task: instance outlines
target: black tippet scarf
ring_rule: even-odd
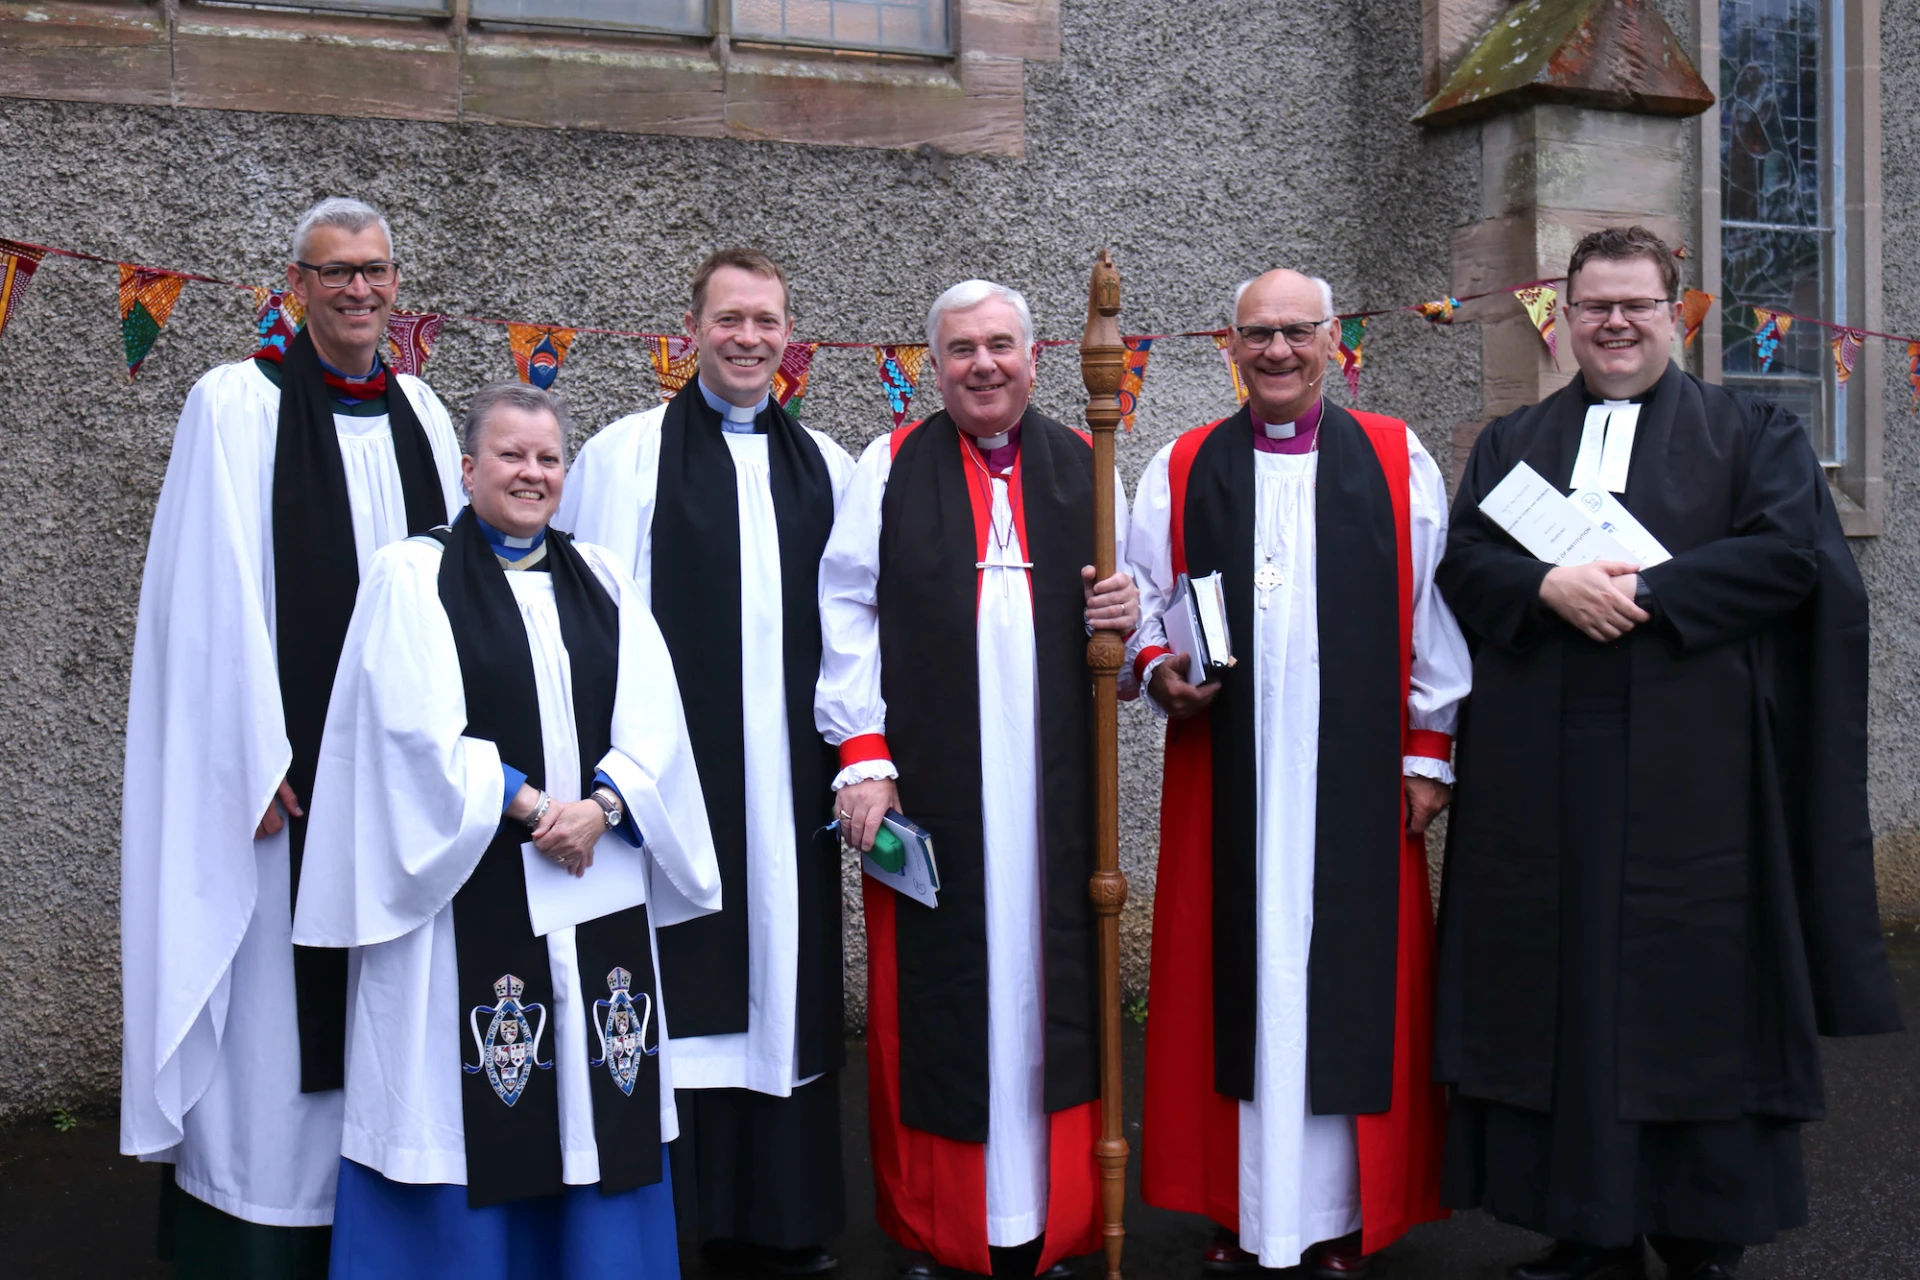
[[[1316,505],[1317,603],[1321,698],[1315,836],[1314,926],[1309,954],[1307,1050],[1311,1109],[1318,1115],[1387,1111],[1392,1090],[1403,751],[1398,550],[1393,506],[1377,456],[1358,422],[1342,408],[1326,405],[1319,428]],[[1210,716],[1213,745],[1213,948],[1216,1091],[1247,1101],[1253,1096],[1258,992],[1256,693],[1254,660],[1226,670]],[[1250,653],[1257,635],[1254,613],[1255,467],[1251,413],[1245,407],[1213,430],[1194,456],[1184,511],[1189,572],[1196,577],[1222,570],[1234,647]]]
[[[901,895],[895,898],[901,1116],[904,1124],[960,1141],[985,1143],[989,1120],[987,948],[977,622],[978,552],[966,460],[955,423],[942,411],[911,433],[894,458],[882,505],[878,601],[887,740],[898,771],[902,811],[932,834],[943,879],[936,910]],[[1098,1096],[1093,916],[1087,890],[1094,867],[1091,776],[1092,703],[1080,568],[1092,561],[1093,481],[1091,447],[1071,430],[1029,408],[1021,424],[1021,483],[1035,627],[1041,815],[1045,1066],[1044,1107],[1051,1114]]]
[[[309,806],[333,680],[354,606],[359,580],[352,514],[330,392],[309,331],[300,330],[282,361],[272,494],[277,663],[285,726],[293,753],[286,780],[304,808]],[[345,949],[293,947],[302,1090],[309,1093],[343,1087],[348,966]],[[449,519],[430,441],[398,381],[389,383],[387,407],[411,536],[421,534]],[[308,818],[290,818],[290,912],[297,897]]]
[[[664,418],[652,528],[652,608],[674,662],[720,870],[723,910],[679,925],[659,936],[662,980],[675,1009],[675,1035],[685,1037],[748,1031],[749,967],[739,518],[735,471],[719,418],[692,381],[669,404]],[[813,703],[822,650],[817,600],[819,564],[835,515],[830,475],[816,443],[801,425],[771,398],[754,425],[767,436],[771,488],[779,541],[784,675],[798,878],[798,967],[796,1023],[798,1070],[804,1076],[835,1068],[844,1057],[840,860],[836,841],[822,829],[830,821],[835,757],[815,729]]]
[[[525,825],[503,816],[493,840],[453,901],[461,1023],[462,1102],[470,1208],[561,1191],[563,1171],[557,1083],[552,1071],[554,993],[546,940],[531,931],[521,846],[529,838]],[[588,1050],[594,1122],[602,1192],[615,1193],[661,1181],[658,1015],[647,911],[643,905],[581,924],[575,931]],[[437,584],[458,652],[468,714],[466,735],[495,742],[502,760],[523,771],[536,789],[547,786],[540,711],[531,648],[517,601],[497,559],[469,508],[450,529],[434,531],[445,547]],[[565,534],[550,529],[546,544],[561,632],[569,656],[583,796],[609,749],[618,672],[619,610]],[[510,1034],[525,1050],[511,1077],[487,1068]],[[623,1011],[629,1016],[614,1032],[645,1026],[641,1041],[609,1051],[608,1019]]]

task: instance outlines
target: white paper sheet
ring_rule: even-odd
[[[1594,488],[1575,492],[1571,497],[1602,529],[1611,535],[1629,551],[1631,559],[1643,570],[1673,558],[1664,547],[1613,494],[1603,489]]]
[[[1604,530],[1587,512],[1539,475],[1528,463],[1520,462],[1488,495],[1479,508],[1541,561],[1557,565],[1578,565],[1600,560],[1635,562],[1637,558],[1616,538]]]
[[[647,902],[646,852],[631,845],[615,833],[607,831],[595,844],[593,865],[577,878],[540,853],[531,842],[522,844],[529,913],[534,933],[541,936]]]

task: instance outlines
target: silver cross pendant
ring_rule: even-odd
[[[1271,592],[1283,584],[1283,576],[1269,554],[1266,560],[1255,573],[1253,581],[1254,585],[1261,593],[1259,604],[1262,609],[1268,608]]]

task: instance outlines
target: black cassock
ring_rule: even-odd
[[[1592,398],[1580,378],[1550,399],[1490,424],[1476,443],[1459,490],[1438,582],[1474,650],[1474,691],[1463,714],[1441,910],[1436,1075],[1456,1087],[1448,1141],[1447,1199],[1558,1237],[1611,1247],[1648,1233],[1746,1245],[1806,1220],[1798,1125],[1824,1114],[1817,1036],[1897,1031],[1899,1018],[1879,928],[1866,793],[1867,600],[1819,466],[1798,420],[1779,407],[1702,382],[1672,366],[1643,399],[1623,502],[1674,557],[1644,573],[1656,617],[1611,646],[1590,641],[1539,603],[1542,564],[1480,514],[1477,503],[1521,460],[1566,490]]]

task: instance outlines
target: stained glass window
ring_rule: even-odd
[[[951,51],[947,0],[732,0],[732,31],[736,38],[922,54],[941,54]]]
[[[1844,433],[1835,430],[1835,395],[1825,329],[1808,323],[1793,326],[1763,372],[1753,306],[1824,319],[1841,313],[1843,300],[1837,296],[1833,154],[1831,0],[1720,0],[1721,39],[1722,287],[1723,376],[1726,384],[1766,396],[1801,414],[1824,461],[1838,461]]]

